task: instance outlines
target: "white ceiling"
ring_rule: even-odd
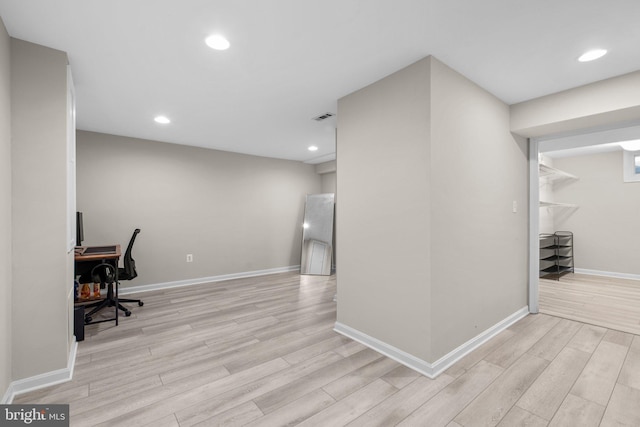
[[[301,0],[0,0],[0,14],[11,36],[68,52],[75,83],[77,102],[77,122],[80,129],[315,163],[335,157],[335,119],[319,123],[311,118],[326,112],[336,112],[337,99],[431,54],[510,104],[640,69],[640,0],[326,0],[321,2]],[[213,33],[225,34],[232,46],[225,52],[213,51],[204,44],[204,38]],[[597,47],[609,49],[608,56],[588,64],[575,61],[584,51]],[[157,125],[152,118],[161,113],[172,119],[169,125]],[[311,154],[306,148],[314,143],[320,150]]]

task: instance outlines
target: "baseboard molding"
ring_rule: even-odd
[[[9,386],[4,395],[0,401],[0,404],[11,404],[13,400],[14,394],[15,396],[12,386],[12,384],[9,384]]]
[[[24,379],[13,381],[9,386],[0,404],[11,404],[16,395],[25,393],[46,387],[70,381],[73,377],[78,344],[74,339],[69,355],[67,367],[66,368],[48,372]]]
[[[300,269],[299,265],[295,266],[292,266],[261,270],[206,277],[153,284],[128,287],[121,287],[119,290],[119,295],[125,295],[129,294],[174,288],[197,285],[208,283],[234,279],[253,277],[280,273],[296,271]]]
[[[519,320],[526,316],[529,312],[528,306],[523,308],[514,313],[452,351],[435,362],[431,363],[423,360],[346,325],[336,322],[334,327],[334,331],[354,340],[432,379],[436,377],[456,362]]]
[[[636,280],[640,280],[640,275],[636,274],[621,273],[595,270],[575,268],[575,273],[589,275],[617,278],[629,279]]]

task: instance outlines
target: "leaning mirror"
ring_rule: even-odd
[[[322,275],[330,275],[331,271],[333,231],[334,211],[334,193],[328,193],[326,194],[315,194],[306,196],[305,210],[303,226],[303,235],[301,259],[301,274]]]

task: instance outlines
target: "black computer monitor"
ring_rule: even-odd
[[[76,212],[76,246],[81,246],[84,239],[83,222],[83,216],[82,212]]]

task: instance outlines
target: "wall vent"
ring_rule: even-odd
[[[318,121],[322,121],[334,116],[336,115],[333,113],[328,112],[313,118],[313,120]]]

